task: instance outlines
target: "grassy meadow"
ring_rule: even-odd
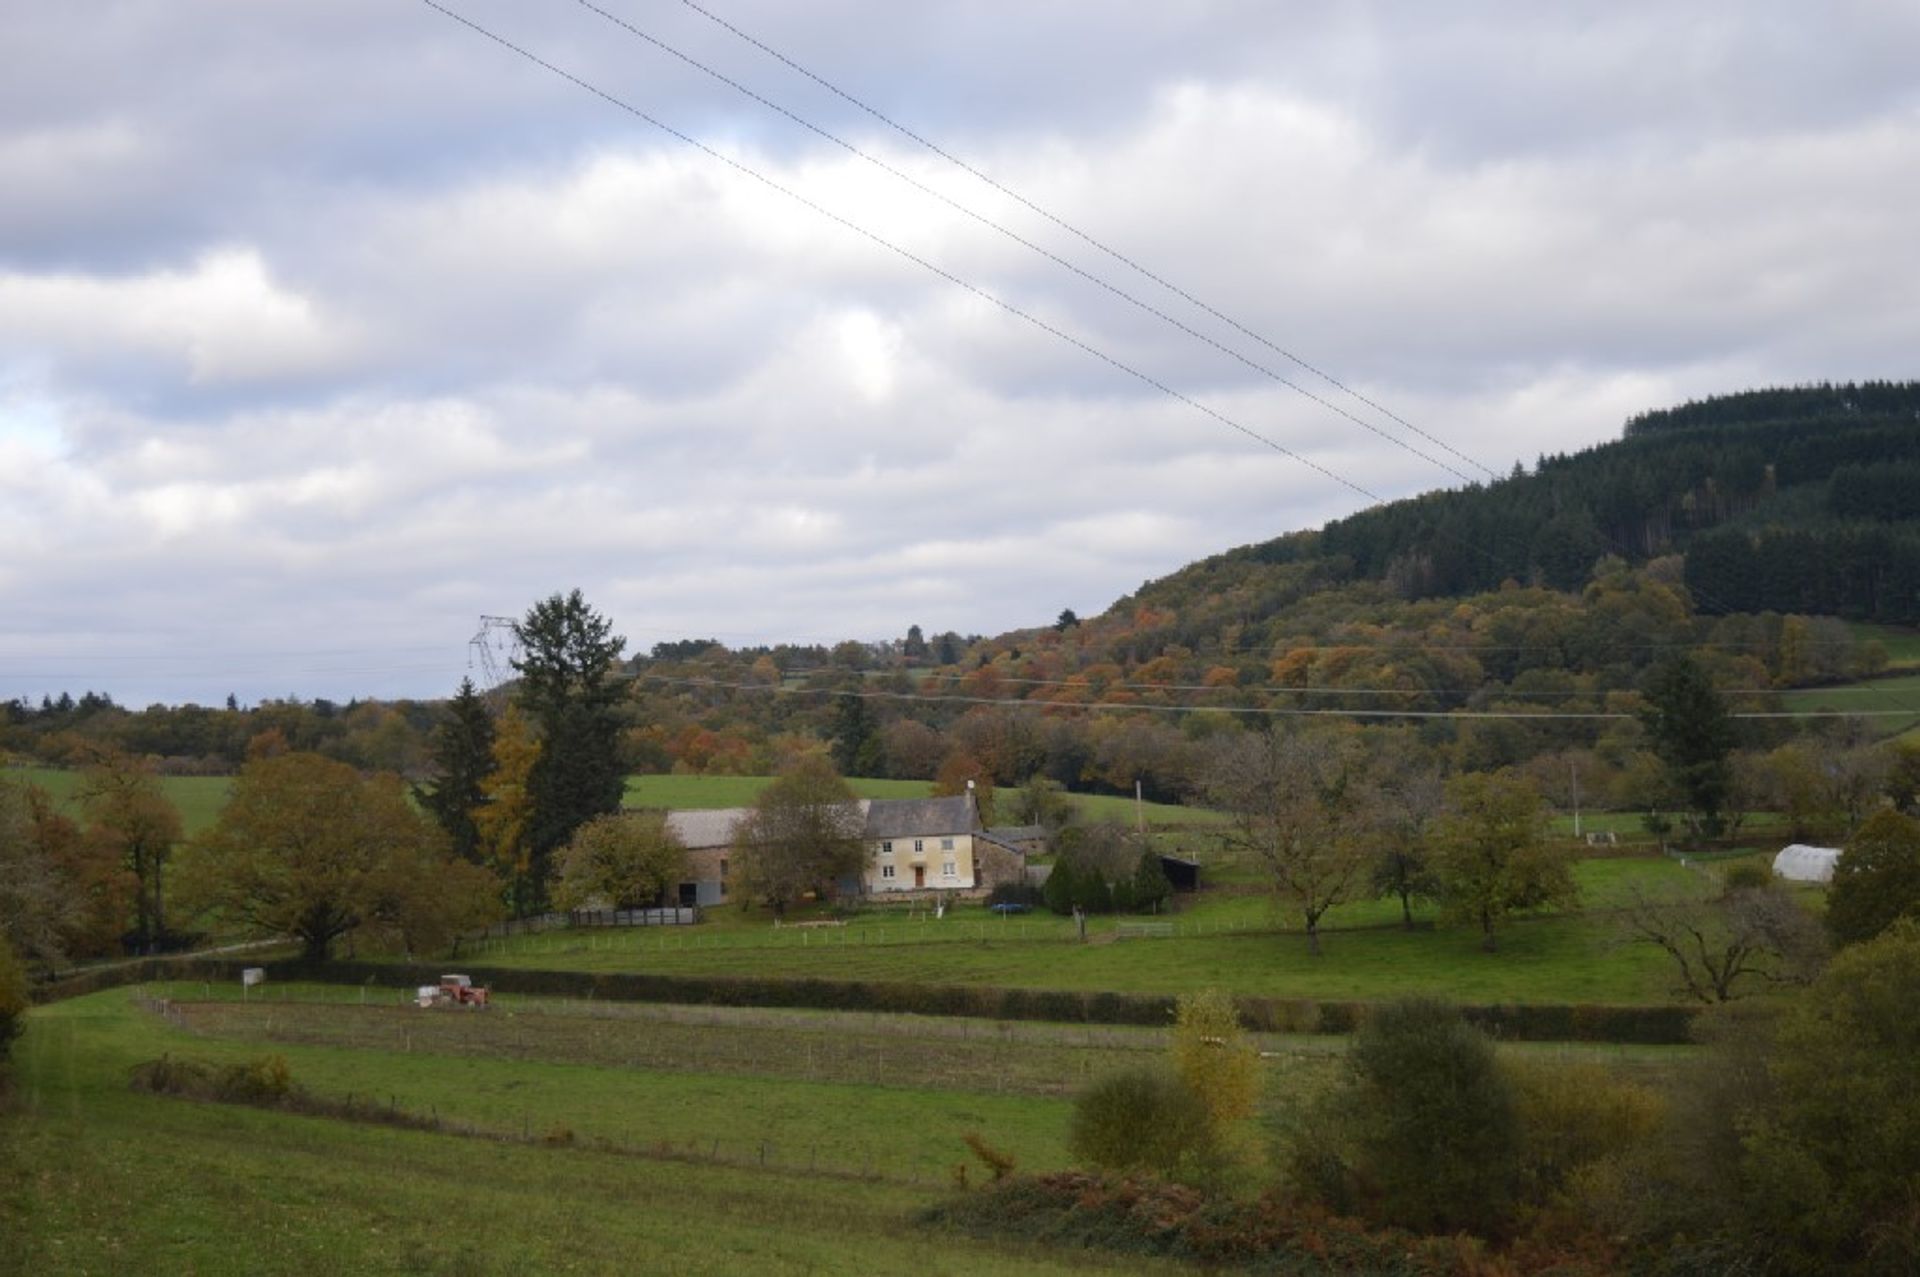
[[[180,812],[185,832],[190,836],[212,825],[225,803],[232,782],[230,777],[210,776],[164,776],[159,781],[162,791]],[[32,766],[0,768],[0,778],[11,782],[34,784],[47,791],[69,815],[80,817],[79,805],[75,796],[80,784],[80,772],[68,769]]]
[[[0,1120],[0,1265],[17,1272],[110,1273],[132,1270],[209,1273],[827,1272],[1026,1273],[1141,1271],[1138,1265],[926,1234],[911,1221],[964,1152],[951,1132],[958,1126],[1036,1150],[1057,1150],[1064,1102],[912,1088],[731,1078],[582,1064],[563,1058],[498,1059],[414,1049],[281,1042],[260,1022],[196,1032],[136,1008],[122,989],[34,1011],[16,1053],[16,1093]],[[400,1129],[130,1093],[129,1066],[165,1053],[208,1061],[236,1061],[269,1049],[288,1058],[295,1080],[321,1094],[370,1094],[508,1139]],[[494,1033],[515,1022],[506,1010],[464,1020]],[[812,1170],[797,1150],[824,1145]],[[318,1019],[363,1009],[311,1007]],[[776,1145],[764,1169],[757,1162],[760,1142]],[[722,1139],[719,1159],[702,1152]]]
[[[1339,906],[1323,921],[1323,956],[1311,957],[1299,925],[1251,882],[1231,883],[1182,899],[1169,937],[1120,938],[1124,918],[1092,918],[1088,944],[1077,943],[1073,922],[1042,912],[1003,918],[975,905],[958,906],[938,920],[925,910],[871,907],[829,927],[774,926],[765,914],[730,908],[713,909],[697,928],[560,931],[488,941],[469,951],[475,964],[561,970],[640,971],[693,976],[766,976],[1172,994],[1208,986],[1252,996],[1376,1000],[1411,991],[1433,992],[1466,1002],[1650,1004],[1671,1001],[1673,980],[1665,956],[1647,946],[1626,943],[1614,913],[1634,888],[1707,892],[1714,884],[1713,870],[1653,856],[1584,860],[1575,867],[1583,898],[1582,910],[1516,918],[1499,931],[1499,952],[1482,953],[1477,929],[1439,924],[1432,907],[1416,904],[1414,931],[1402,930],[1397,900],[1370,900]],[[828,920],[825,914],[801,914],[793,921]]]
[[[1191,1271],[1125,1257],[999,1245],[927,1230],[914,1214],[951,1190],[951,1167],[968,1159],[958,1137],[974,1131],[1033,1170],[1064,1165],[1068,1094],[1087,1079],[1162,1052],[1165,1032],[829,1013],[630,1006],[506,998],[487,1013],[400,1006],[396,992],[298,984],[257,991],[243,1003],[237,989],[155,985],[106,992],[34,1010],[15,1052],[14,1092],[0,1110],[0,1268],[23,1272],[367,1273],[676,1272],[995,1274]],[[216,1064],[281,1054],[301,1087],[333,1101],[352,1095],[439,1122],[441,1129],[417,1130],[135,1093],[127,1085],[132,1065],[164,1055]],[[1318,1096],[1337,1073],[1339,1039],[1262,1037],[1268,1057],[1263,1117],[1281,1120]],[[1655,1077],[1671,1068],[1677,1052],[1653,1048],[1511,1048],[1528,1056],[1592,1060]],[[1257,1139],[1246,1146],[1252,1176],[1266,1153]]]

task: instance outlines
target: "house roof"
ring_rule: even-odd
[[[857,804],[862,819],[861,838],[868,840],[949,835],[976,831],[977,823],[971,802],[965,795],[927,799],[860,799]],[[736,824],[750,814],[751,808],[673,810],[667,814],[667,823],[688,850],[730,846]]]
[[[736,807],[719,809],[675,810],[668,813],[666,818],[668,827],[677,835],[688,850],[727,846],[731,844],[735,823],[748,814],[749,809]]]
[[[883,799],[867,802],[864,835],[867,839],[970,833],[978,826],[972,802],[965,794],[950,797],[923,799]]]

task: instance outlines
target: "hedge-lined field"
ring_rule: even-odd
[[[1015,1096],[685,1075],[537,1060],[492,1060],[396,1049],[348,1049],[273,1042],[259,1036],[195,1037],[133,1007],[125,990],[36,1009],[16,1050],[18,1101],[0,1116],[0,1230],[10,1271],[69,1272],[476,1272],[632,1271],[801,1273],[850,1270],[966,1274],[1138,1271],[1137,1265],[930,1234],[911,1217],[942,1191],[935,1182],[962,1153],[952,1129],[977,1129],[1032,1150],[1057,1150],[1065,1103]],[[531,1140],[496,1141],[129,1093],[128,1068],[164,1053],[213,1062],[239,1061],[265,1049],[284,1054],[298,1083],[325,1093],[371,1095],[442,1117],[531,1132]],[[796,1150],[832,1141],[838,1166],[809,1171]],[[714,1137],[736,1140],[743,1166],[696,1155]],[[668,1146],[649,1156],[626,1145],[650,1129]],[[766,1171],[746,1151],[749,1142],[776,1145]],[[840,1168],[870,1153],[878,1179]],[[570,1129],[571,1146],[541,1144]],[[927,1183],[908,1178],[914,1165],[926,1167]],[[601,1138],[626,1151],[600,1151]]]

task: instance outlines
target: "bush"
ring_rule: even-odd
[[[1325,1193],[1336,1181],[1342,1157],[1355,1195],[1370,1212],[1387,1223],[1426,1232],[1469,1231],[1486,1237],[1502,1234],[1508,1225],[1520,1163],[1521,1131],[1514,1086],[1499,1068],[1490,1041],[1464,1021],[1454,1006],[1431,998],[1412,998],[1377,1007],[1357,1033],[1348,1055],[1349,1083],[1333,1100],[1327,1118],[1346,1133],[1345,1150],[1319,1139],[1296,1151],[1295,1177]]]
[[[1148,1172],[1168,1178],[1211,1174],[1219,1158],[1214,1124],[1204,1101],[1179,1076],[1163,1068],[1146,1067],[1115,1074],[1092,1084],[1076,1101],[1069,1132],[1069,1148],[1077,1159],[1103,1169]]]
[[[1723,896],[1729,896],[1741,890],[1764,889],[1774,885],[1774,875],[1766,864],[1753,860],[1741,860],[1728,865],[1721,874],[1721,887]]]
[[[1647,1088],[1619,1080],[1601,1066],[1558,1060],[1526,1060],[1507,1063],[1506,1071],[1515,1088],[1521,1133],[1520,1174],[1522,1193],[1535,1205],[1548,1205],[1575,1191],[1597,1164],[1624,1162],[1650,1143],[1663,1127],[1666,1107],[1661,1096]]]

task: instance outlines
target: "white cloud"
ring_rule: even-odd
[[[110,33],[48,7],[21,22],[0,101],[0,537],[0,696],[60,689],[33,671],[140,695],[442,693],[457,676],[473,619],[578,584],[631,635],[813,640],[1042,623],[1065,605],[1085,614],[1190,559],[1342,514],[1364,497],[448,23],[363,0],[290,0],[213,45],[170,3],[128,0]],[[750,0],[737,19],[1069,220],[1494,470],[1610,437],[1630,413],[1701,394],[1824,376],[1904,376],[1920,334],[1920,267],[1906,247],[1920,176],[1920,101],[1907,70],[1914,20],[1870,6],[1712,5],[1690,12],[1501,5],[1384,18],[1365,6],[1291,13],[1237,0],[1162,8],[1120,25],[1081,5],[906,12],[853,0],[806,12]],[[1374,493],[1413,493],[1454,477],[886,175],[578,13],[558,18],[501,0],[469,0],[466,11],[842,216]],[[647,16],[663,33],[948,194],[1321,396],[1341,398],[1328,384],[686,14]],[[348,667],[270,657],[329,645],[374,653]],[[132,632],[151,636],[152,664],[106,660]]]

